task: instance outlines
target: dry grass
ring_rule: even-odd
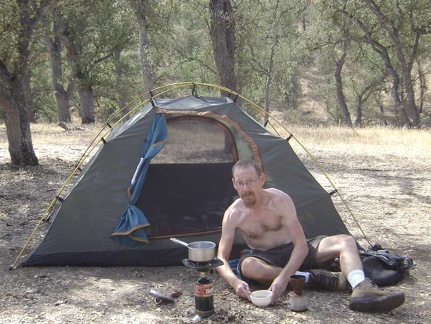
[[[431,183],[428,179],[431,172],[429,161],[431,154],[431,132],[424,130],[400,129],[381,127],[373,127],[362,129],[352,129],[340,127],[315,127],[293,126],[288,128],[298,142],[291,138],[290,143],[299,157],[318,181],[328,192],[337,189],[342,199],[338,199],[334,195],[334,202],[344,221],[353,235],[365,248],[370,242],[366,239],[383,241],[387,246],[396,245],[396,236],[375,237],[374,230],[371,225],[381,217],[385,218],[385,223],[392,231],[399,226],[399,220],[395,218],[386,218],[385,215],[393,215],[402,204],[406,204],[403,225],[409,227],[416,226],[414,220],[417,215],[426,215],[428,208],[419,209],[414,206],[420,206],[424,201],[431,204]],[[428,226],[418,226],[416,231],[423,234],[424,243],[430,240],[424,240]],[[369,215],[374,216],[371,223],[366,220]],[[306,148],[307,153],[300,144]],[[285,131],[284,137],[288,136]]]
[[[317,150],[347,152],[360,152],[364,151],[372,155],[384,155],[391,154],[415,157],[426,156],[431,156],[431,132],[426,130],[402,129],[383,127],[374,127],[355,129],[334,126],[324,127],[288,126],[287,130],[294,135],[297,140],[311,152]],[[98,133],[103,126],[102,124],[86,125],[72,125],[72,127],[78,129],[70,132],[65,131],[55,124],[32,124],[31,126],[34,148],[37,154],[39,144],[51,145],[55,153],[60,152],[69,146],[74,145],[74,151],[78,147],[86,148]],[[3,164],[9,157],[3,149],[7,147],[5,124],[0,124],[0,150],[0,160]],[[283,138],[288,136],[288,132],[277,126],[277,130]],[[301,148],[292,140],[291,144],[300,154]]]
[[[431,153],[431,132],[423,130],[405,129],[399,129],[383,127],[374,127],[355,129],[331,126],[332,127],[314,127],[295,126],[287,128],[295,137],[309,149],[316,149],[335,150],[343,152],[353,151],[358,152],[365,151],[369,154],[394,154],[420,156],[427,152]]]
[[[164,148],[151,160],[155,163],[203,163],[230,162],[233,160],[229,150],[225,153],[225,134],[216,125],[193,120],[179,120],[168,124],[168,140]]]
[[[74,124],[70,125],[71,131],[66,131],[57,125],[52,123],[51,124],[43,123],[31,124],[31,131],[33,146],[37,157],[41,160],[50,159],[52,158],[72,162],[76,162],[93,140],[103,126],[102,124],[86,125]],[[6,129],[4,124],[0,124],[0,163],[8,163],[10,159],[6,134]],[[74,158],[70,161],[70,157]]]

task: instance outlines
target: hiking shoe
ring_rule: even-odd
[[[309,270],[310,275],[309,280],[307,287],[314,290],[321,290],[342,291],[347,290],[347,281],[341,272],[332,272],[328,270],[322,269],[316,269],[312,270]]]
[[[403,292],[385,291],[378,287],[368,278],[367,278],[353,289],[352,295],[350,300],[349,307],[351,310],[363,312],[387,312],[398,307],[405,302],[405,296]]]

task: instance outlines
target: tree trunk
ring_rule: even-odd
[[[6,118],[5,122],[11,160],[11,165],[22,166],[34,166],[39,164],[33,148],[31,134],[30,125],[28,117],[28,112],[23,86],[18,78],[11,84],[12,88],[9,99],[1,95],[0,102],[1,105],[4,109],[6,114]]]
[[[352,15],[344,11],[342,11],[349,19],[353,19],[364,32],[364,41],[369,44],[376,53],[381,56],[387,71],[390,75],[392,79],[392,84],[391,97],[394,103],[394,110],[397,116],[397,121],[401,126],[405,126],[412,127],[411,121],[409,120],[408,115],[406,111],[404,100],[402,100],[399,92],[400,84],[400,78],[396,69],[395,69],[388,51],[388,48],[386,47],[371,36],[371,32],[367,28],[363,22]],[[365,2],[371,7],[375,2],[368,0]]]
[[[55,97],[56,101],[57,113],[58,122],[66,122],[66,123],[71,121],[70,106],[70,96],[69,94],[60,83],[59,85],[54,88]]]
[[[69,31],[67,25],[63,23],[61,30],[60,29],[58,35],[67,52],[67,58],[72,70],[72,75],[76,83],[79,99],[81,119],[82,124],[95,123],[94,98],[91,78],[90,75],[90,71],[80,62],[82,53],[82,45],[75,43],[72,37],[69,36]]]
[[[356,108],[356,113],[355,126],[359,127],[363,127],[362,120],[362,108],[363,102],[367,101],[371,95],[374,89],[375,92],[375,90],[378,85],[383,83],[384,79],[383,77],[381,80],[377,82],[377,81],[369,83],[361,92],[357,93],[356,94],[357,99],[356,100],[357,104]]]
[[[385,126],[388,126],[388,123],[385,116],[385,113],[383,105],[379,99],[377,103],[379,107],[379,108],[382,118],[383,122]]]
[[[420,117],[418,108],[416,104],[415,92],[412,80],[411,69],[409,68],[404,55],[400,39],[396,33],[396,38],[394,39],[395,47],[398,59],[403,75],[403,79],[404,91],[406,96],[405,105],[408,111],[407,116],[410,115],[409,122],[411,119],[412,123],[415,127],[419,127],[420,123]]]
[[[221,86],[237,92],[237,84],[235,70],[235,61],[234,57],[235,49],[235,24],[232,7],[229,0],[210,0],[209,6],[211,15],[211,20],[210,33],[214,58],[218,73]],[[222,90],[222,95],[226,96],[228,93]]]
[[[82,124],[89,124],[95,122],[94,99],[92,84],[89,80],[90,78],[87,72],[83,72],[79,63],[79,51],[72,45],[71,47],[67,47],[68,49],[68,55],[70,64],[72,67],[72,73],[77,82],[77,90],[79,97],[80,115]]]
[[[394,108],[397,119],[397,122],[399,126],[406,126],[411,127],[412,125],[409,119],[404,105],[399,95],[400,79],[395,70],[391,74],[393,77],[392,87],[391,92],[391,96],[394,103]]]
[[[144,93],[149,91],[154,88],[154,84],[150,66],[147,53],[148,43],[149,45],[147,26],[147,17],[146,15],[148,3],[147,0],[130,0],[131,5],[134,11],[138,21],[139,27],[139,43],[140,61],[142,74],[144,85]]]
[[[358,127],[362,127],[362,97],[360,94],[358,97],[357,95],[356,106],[356,113],[355,126]]]
[[[386,30],[393,43],[393,45],[403,79],[403,86],[405,98],[402,102],[403,104],[400,111],[405,126],[413,126],[418,127],[420,124],[420,117],[418,108],[416,104],[414,87],[413,85],[411,71],[411,64],[407,63],[407,60],[403,50],[403,44],[397,28],[394,24],[392,20],[385,15],[377,4],[372,0],[367,0],[366,2],[371,11],[374,13],[380,26],[384,30]],[[419,39],[419,35],[416,31],[415,39],[415,43],[413,47],[412,62],[416,54],[417,46]],[[410,112],[411,119],[408,117]]]
[[[426,91],[425,91],[427,88],[426,75],[422,69],[422,65],[420,61],[417,62],[418,70],[419,92],[419,103],[418,107],[419,113],[420,115],[423,111],[423,106],[426,99],[425,98]]]
[[[343,87],[341,74],[347,52],[347,42],[343,41],[342,48],[342,54],[338,61],[336,63],[336,67],[334,75],[336,83],[336,91],[338,103],[343,113],[346,124],[348,127],[352,127],[352,122],[350,113],[348,109],[343,91]]]
[[[58,122],[62,123],[66,123],[71,121],[70,109],[69,108],[70,97],[68,93],[64,88],[61,82],[62,76],[61,49],[61,43],[57,40],[53,40],[55,41],[50,41],[47,45],[49,50],[51,62],[52,72],[52,84],[56,101],[57,114]]]
[[[26,102],[26,106],[28,119],[28,122],[32,122],[31,123],[36,121],[35,115],[34,102],[32,96],[32,92],[30,82],[31,77],[31,73],[28,67],[26,67],[26,70],[24,75],[22,79],[22,87],[24,90],[24,94]]]
[[[52,70],[52,84],[56,101],[58,123],[66,123],[71,121],[70,108],[69,110],[70,97],[69,93],[65,89],[61,82],[63,73],[62,70],[61,52],[61,48],[62,48],[60,39],[58,35],[58,24],[59,24],[56,12],[53,12],[53,32],[54,36],[53,41],[47,36],[45,42],[49,50]]]
[[[14,13],[17,25],[15,38],[14,40],[15,48],[13,49],[16,53],[14,61],[10,62],[0,60],[0,104],[4,110],[6,115],[5,122],[11,160],[12,165],[17,165],[24,166],[29,165],[33,166],[39,163],[34,151],[31,136],[31,132],[28,115],[29,111],[29,97],[26,97],[25,91],[29,89],[29,84],[25,85],[30,74],[29,65],[30,50],[29,52],[30,43],[36,23],[42,15],[45,8],[50,4],[50,0],[42,0],[38,2],[39,6],[30,6],[28,1],[20,0],[14,2],[18,8]],[[15,69],[13,71],[8,69],[8,66]],[[5,60],[11,59],[8,56]],[[30,96],[30,92],[26,93]]]
[[[80,112],[81,116],[82,124],[86,124],[95,123],[94,100],[93,87],[89,84],[82,83],[78,85],[78,89],[80,108]]]

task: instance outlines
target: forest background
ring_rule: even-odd
[[[99,0],[95,1],[71,0],[5,0],[0,5],[0,119],[5,122],[12,165],[38,165],[38,159],[33,149],[30,124],[36,122],[56,122],[66,127],[75,117],[85,124],[103,121],[122,108],[132,99],[162,85],[183,81],[217,84],[240,94],[268,110],[277,111],[290,123],[300,123],[364,127],[375,125],[415,128],[425,128],[431,125],[430,92],[427,87],[430,74],[431,28],[431,2],[427,0],[319,0],[269,0],[265,1],[219,0],[163,0]]]

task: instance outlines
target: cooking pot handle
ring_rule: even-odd
[[[189,244],[183,241],[179,240],[175,238],[170,238],[170,240],[178,244],[184,245],[184,246],[188,247],[189,245]]]

